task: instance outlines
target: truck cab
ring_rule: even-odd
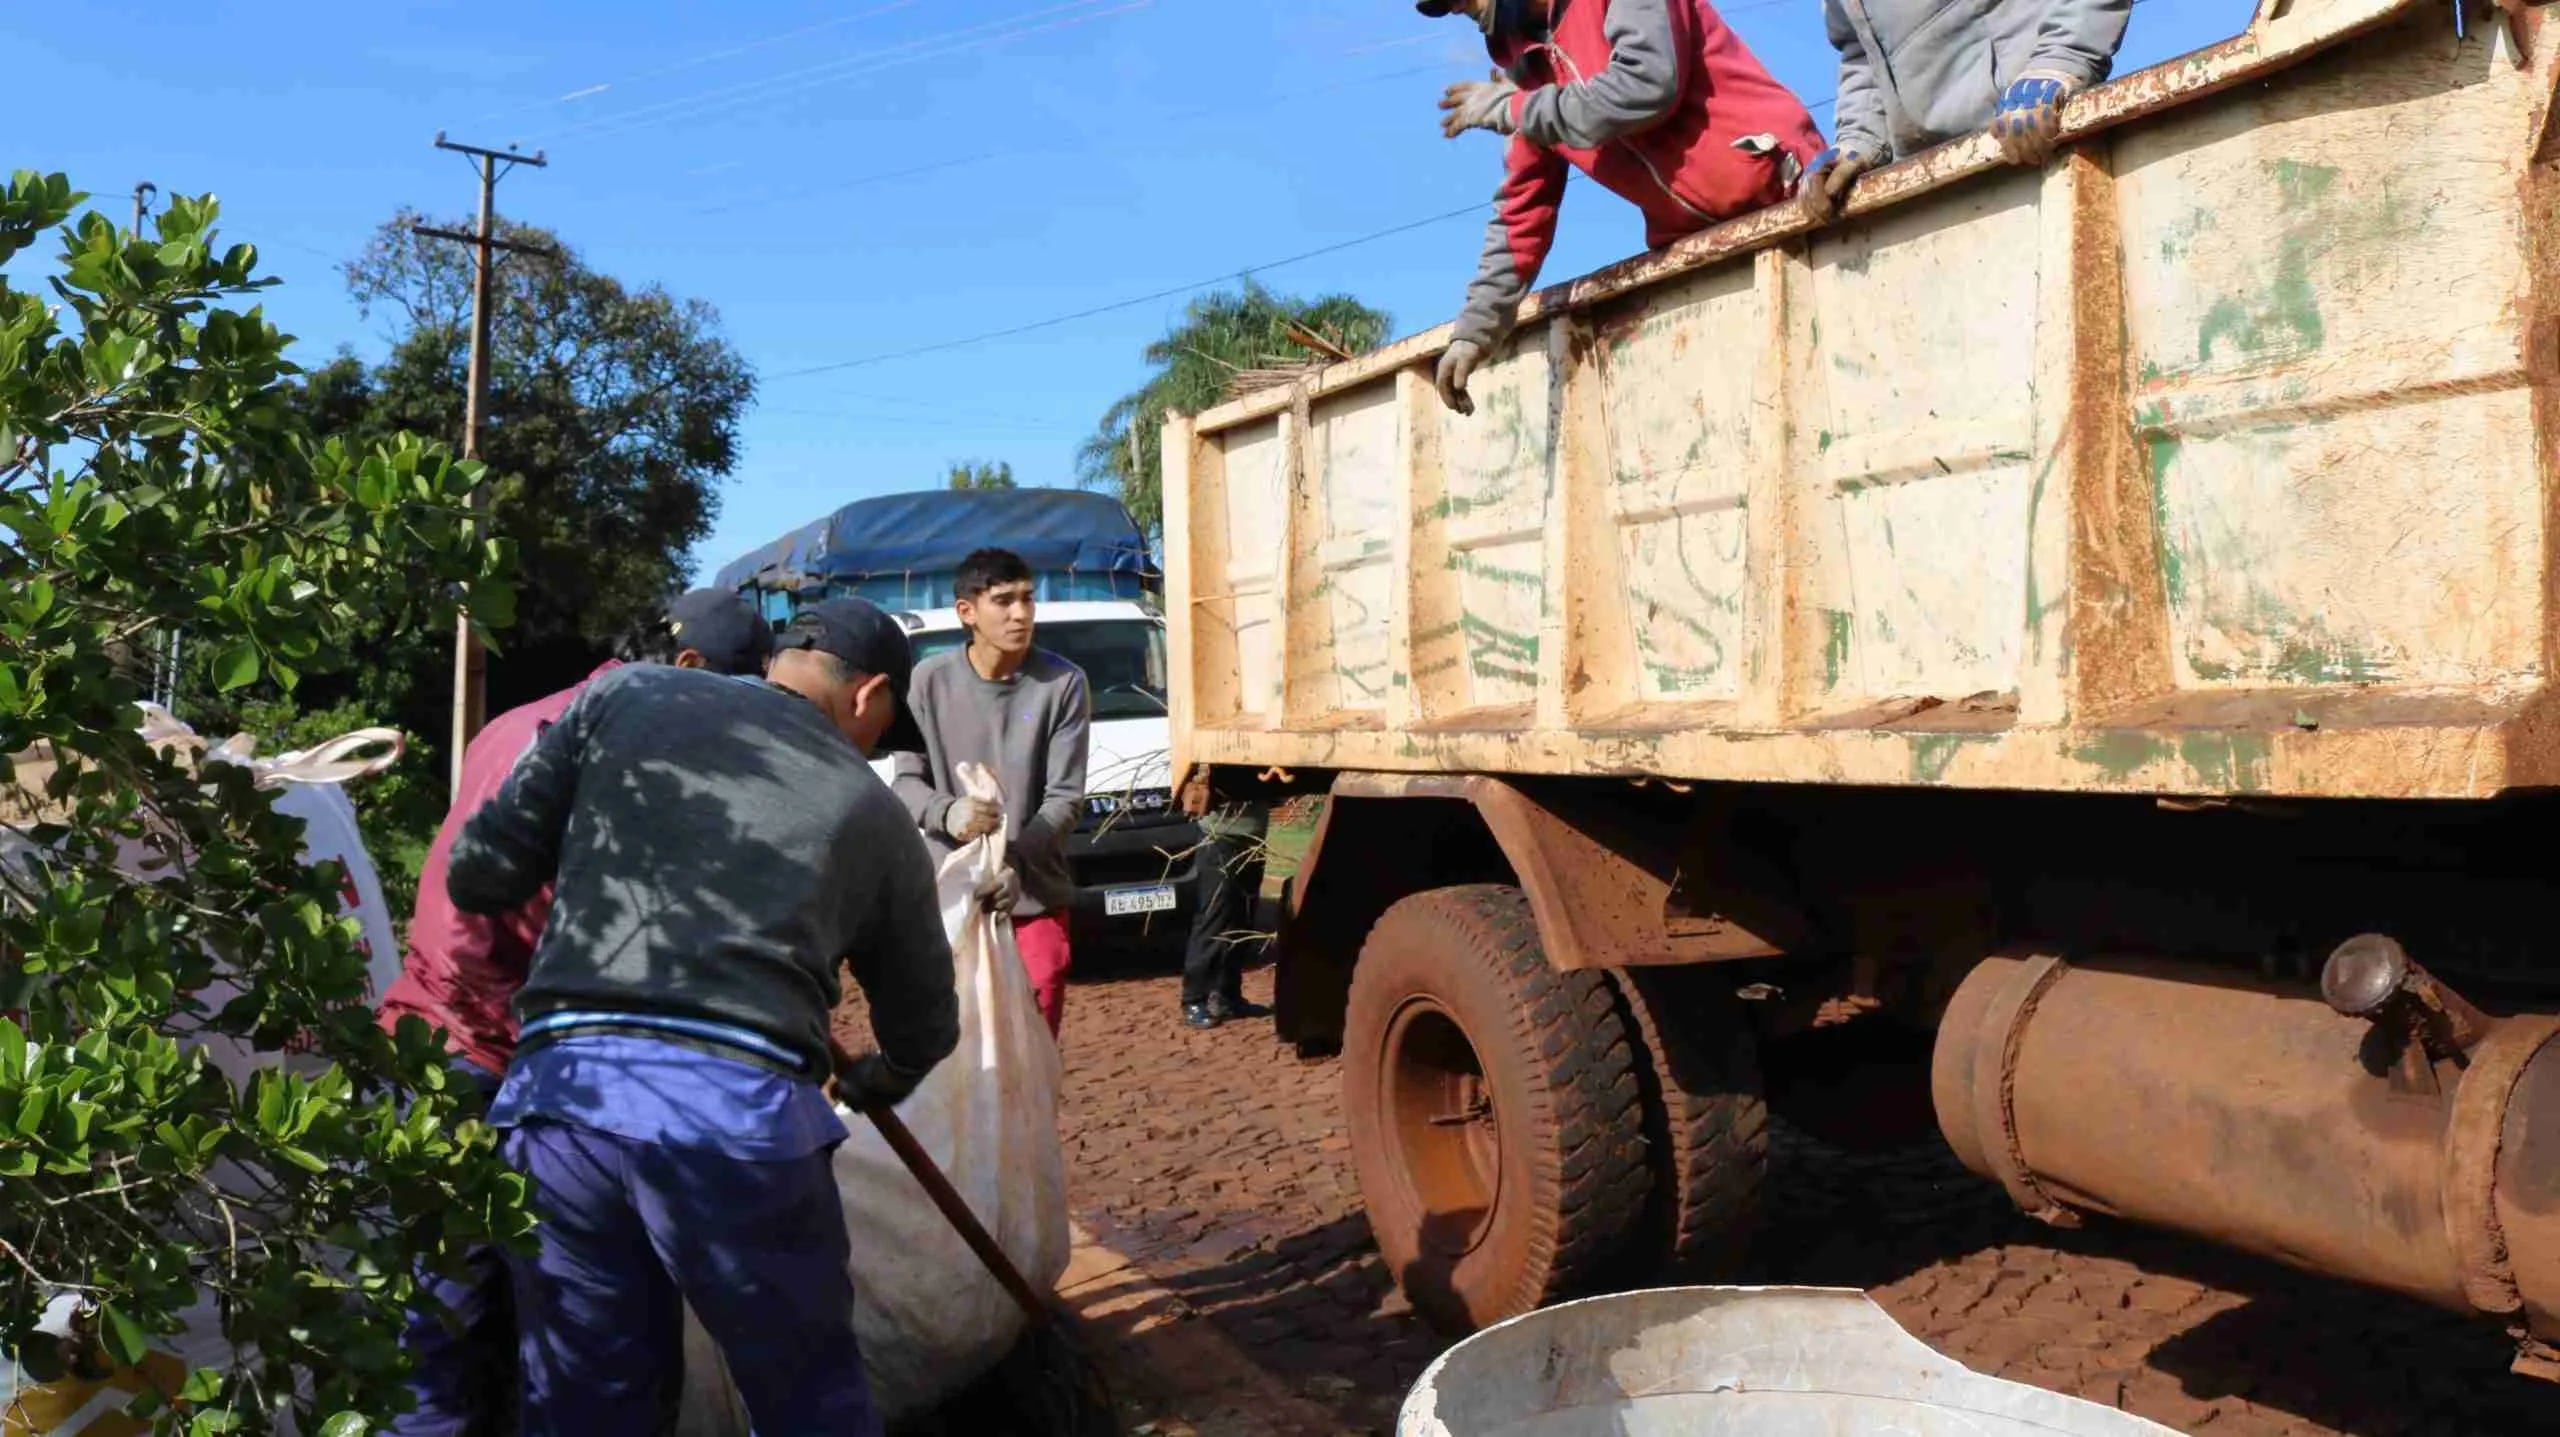
[[[1087,676],[1092,707],[1091,745],[1083,813],[1066,855],[1077,886],[1070,920],[1078,942],[1124,943],[1177,937],[1194,900],[1198,827],[1175,807],[1169,770],[1164,622],[1149,605],[1127,600],[1072,600],[1040,606],[1035,644],[1077,665]],[[908,631],[917,661],[966,646],[967,636],[953,608],[896,611]],[[873,765],[885,782],[890,777],[891,763],[884,758]],[[1028,802],[1031,796],[1008,795],[1008,802]]]

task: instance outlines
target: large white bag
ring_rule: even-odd
[[[141,734],[149,743],[182,747],[209,761],[246,763],[256,774],[259,787],[276,792],[274,808],[306,822],[303,861],[307,866],[334,859],[342,866],[340,913],[356,917],[363,927],[368,970],[366,1002],[376,1001],[400,971],[400,955],[380,881],[362,840],[345,782],[382,771],[400,758],[404,744],[396,729],[361,729],[308,750],[257,760],[245,736],[206,747],[190,727],[155,706],[145,705]],[[193,1367],[227,1367],[235,1354],[223,1333],[215,1300],[208,1292],[185,1314],[180,1332],[155,1337],[143,1363],[96,1380],[73,1378],[52,1384],[25,1383],[14,1364],[0,1355],[0,1426],[46,1437],[126,1437],[146,1429],[122,1411],[147,1385],[174,1392]],[[291,1054],[258,1053],[239,1040],[220,1035],[183,1041],[198,1048],[236,1084],[245,1083],[256,1069],[280,1063],[308,1071],[322,1066],[316,1060]],[[11,861],[30,862],[41,857],[17,829],[0,825],[0,845]],[[139,843],[124,846],[118,861],[130,874],[145,875],[153,856]],[[197,996],[216,1010],[237,990],[227,982],[210,985]],[[48,1306],[52,1330],[65,1333],[71,1300],[65,1295]],[[276,1419],[278,1437],[292,1437],[296,1426],[289,1411]],[[21,807],[36,803],[31,788]],[[20,763],[22,782],[33,765]]]
[[[954,960],[960,1038],[954,1052],[898,1108],[898,1115],[1009,1258],[1037,1290],[1053,1286],[1069,1258],[1063,1155],[1056,1128],[1061,1062],[1015,948],[1010,916],[985,912],[977,895],[1005,862],[1002,830],[961,847],[941,863],[936,888]],[[944,1217],[866,1117],[839,1107],[849,1135],[832,1159],[848,1226],[856,1299],[855,1324],[877,1407],[891,1421],[931,1410],[1001,1360],[1021,1335],[1026,1318]],[[713,1345],[688,1316],[685,1401],[678,1437],[742,1437],[748,1426]],[[985,770],[963,763],[957,773],[968,794],[1002,805],[1001,789]]]
[[[257,774],[258,787],[274,792],[273,809],[306,824],[302,860],[307,868],[333,859],[341,865],[340,912],[359,920],[368,973],[363,1002],[375,1005],[400,974],[402,954],[377,872],[364,845],[354,805],[343,785],[349,780],[382,772],[399,759],[405,748],[399,731],[385,728],[356,730],[312,749],[262,759],[248,757],[240,739],[208,751],[210,760],[244,762]],[[230,1037],[214,1036],[201,1041],[209,1059],[236,1084],[244,1084],[255,1069],[277,1061]],[[315,1074],[326,1065],[290,1046],[283,1065],[306,1075]],[[237,990],[226,982],[203,989],[197,996],[216,1012]],[[368,749],[377,751],[370,759],[351,756]]]

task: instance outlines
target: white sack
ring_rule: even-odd
[[[249,758],[250,742],[240,737],[202,751],[209,761],[248,763],[262,788],[276,791],[275,808],[305,821],[304,864],[338,861],[344,870],[339,912],[360,920],[368,962],[367,1003],[375,1002],[400,971],[400,953],[379,879],[361,839],[354,807],[342,783],[389,768],[402,754],[401,736],[392,729],[367,729],[347,734],[311,750],[261,760]],[[26,1384],[12,1362],[0,1355],[0,1416],[41,1437],[121,1437],[142,1430],[122,1409],[150,1383],[172,1392],[195,1367],[227,1368],[233,1358],[214,1300],[208,1292],[187,1312],[180,1332],[156,1337],[139,1369],[122,1369],[100,1380],[69,1379],[49,1385]],[[257,1051],[227,1036],[194,1041],[237,1086],[257,1069],[282,1062],[317,1071],[317,1060]],[[197,744],[191,728],[159,708],[145,705],[141,734],[151,743]],[[17,829],[0,829],[0,844],[15,862],[36,861],[37,855]],[[151,852],[139,844],[126,844],[118,858],[124,871],[142,877]],[[237,991],[229,983],[215,983],[197,995],[215,1012]],[[278,1437],[292,1437],[296,1426],[289,1412],[277,1416]],[[70,1298],[58,1296],[48,1315],[66,1321]],[[366,749],[383,750],[367,760],[351,756]]]
[[[936,888],[954,959],[959,1031],[958,1046],[897,1109],[898,1115],[1034,1289],[1053,1287],[1069,1257],[1063,1154],[1056,1127],[1061,1062],[1015,948],[1010,915],[986,913],[976,895],[1005,861],[1002,830],[961,847],[941,863]],[[832,1158],[848,1225],[856,1299],[855,1325],[878,1409],[891,1421],[930,1410],[995,1365],[1021,1336],[1025,1318],[865,1117],[839,1106],[849,1136]],[[678,1437],[743,1437],[748,1425],[714,1346],[688,1315],[685,1404]],[[1004,796],[991,774],[965,763],[957,771],[967,793],[1000,804]]]

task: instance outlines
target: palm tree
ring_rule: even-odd
[[[1296,326],[1341,352],[1355,353],[1376,347],[1389,334],[1389,316],[1346,295],[1327,295],[1310,301],[1276,294],[1247,279],[1239,290],[1211,292],[1190,301],[1180,322],[1144,352],[1155,373],[1142,388],[1115,401],[1077,453],[1077,476],[1087,488],[1114,489],[1144,533],[1160,536],[1162,520],[1160,430],[1167,413],[1196,413],[1223,400],[1242,377],[1307,358],[1310,346],[1290,334]]]

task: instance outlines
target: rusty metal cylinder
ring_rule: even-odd
[[[2262,983],[2224,969],[2143,959],[2072,963],[2045,956],[1987,958],[1964,980],[1943,1017],[1933,1059],[1933,1097],[1942,1130],[1965,1165],[2002,1183],[2025,1210],[2059,1224],[2091,1210],[2186,1232],[2305,1267],[2531,1327],[2528,1358],[2560,1329],[2560,1045],[2549,1041],[2560,1024],[2539,1015],[2492,1020],[2467,1053],[2412,1056],[2386,1025],[2335,1011],[2314,992]]]

